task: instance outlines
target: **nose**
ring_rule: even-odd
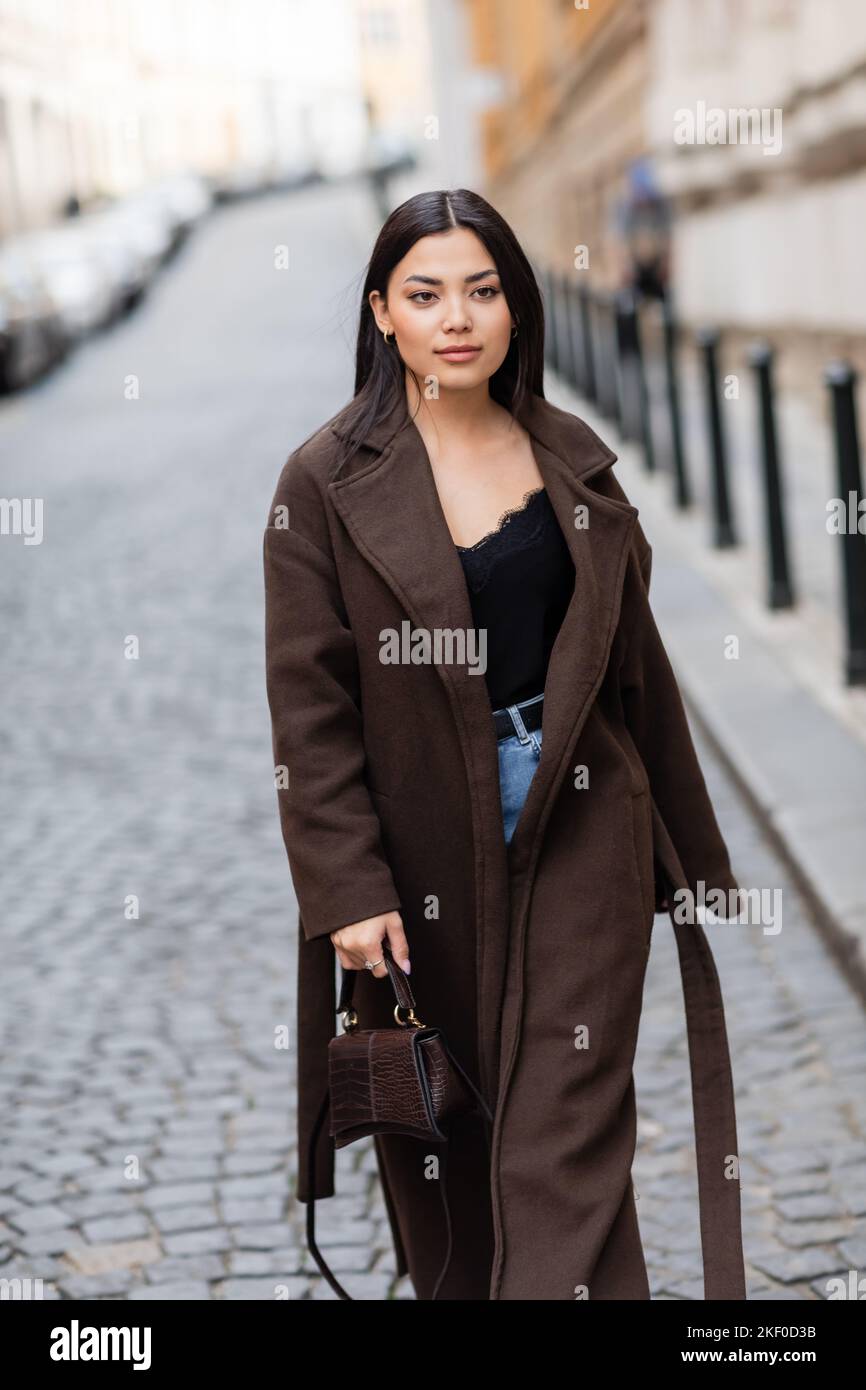
[[[453,301],[445,305],[445,315],[442,326],[444,332],[463,332],[471,330],[471,320],[466,303],[461,296],[457,295]]]

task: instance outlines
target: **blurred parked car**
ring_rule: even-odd
[[[65,354],[69,343],[61,320],[44,284],[25,256],[11,248],[0,248],[0,391],[9,392],[36,380]]]
[[[146,190],[147,194],[164,205],[174,226],[180,228],[185,235],[212,209],[213,197],[207,182],[202,176],[192,172],[179,172],[160,179]]]
[[[310,160],[302,157],[276,159],[271,165],[269,181],[269,187],[276,191],[286,191],[296,188],[300,188],[322,181],[323,176],[320,169]]]
[[[375,132],[368,145],[366,171],[369,176],[387,178],[411,171],[417,167],[416,155],[409,142],[392,133],[384,132]]]
[[[164,209],[136,195],[118,200],[107,207],[101,215],[112,229],[131,249],[140,262],[144,285],[148,284],[172,250],[173,238],[171,223]]]
[[[116,311],[116,295],[107,266],[75,222],[47,230],[23,234],[11,240],[9,246],[32,263],[43,281],[70,338],[82,336],[107,323]]]
[[[17,234],[0,247],[0,390],[10,390],[33,379],[67,350],[70,344],[130,309],[140,298],[160,266],[212,206],[213,196],[206,179],[190,171],[163,177],[131,195],[95,200],[83,211],[78,198],[71,194],[65,205],[65,220],[49,228]]]
[[[152,272],[156,265],[168,258],[177,250],[193,228],[209,210],[213,201],[212,193],[205,179],[193,173],[179,173],[164,177],[121,199],[112,205],[110,211],[128,226],[139,248],[148,252]]]
[[[256,195],[266,191],[269,187],[271,175],[270,165],[266,162],[250,164],[236,164],[211,178],[211,187],[214,198],[218,201],[228,201]]]
[[[75,224],[84,241],[92,248],[112,286],[115,313],[126,312],[138,301],[147,285],[154,265],[134,238],[131,229],[109,211],[86,213]]]

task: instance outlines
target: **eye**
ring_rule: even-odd
[[[427,303],[435,297],[431,291],[419,291],[410,295],[409,299],[419,303]],[[422,299],[422,296],[428,296],[428,299]]]
[[[474,293],[479,295],[483,295],[486,300],[490,300],[498,295],[501,291],[496,287],[491,285],[479,286]]]

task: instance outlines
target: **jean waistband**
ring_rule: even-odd
[[[544,693],[541,693],[516,703],[493,711],[494,724],[497,740],[516,735],[524,740],[527,733],[542,727]]]

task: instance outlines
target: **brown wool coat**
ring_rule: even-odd
[[[504,842],[496,743],[484,677],[463,664],[384,664],[379,657],[383,628],[468,629],[474,625],[462,567],[448,530],[423,442],[403,403],[378,423],[348,467],[338,467],[342,412],[290,456],[280,475],[264,540],[267,680],[276,764],[288,768],[289,787],[278,791],[280,819],[298,904],[298,1200],[334,1194],[334,1149],[324,1124],[314,1155],[309,1142],[327,1085],[327,1044],[338,1030],[332,930],[394,908],[403,914],[419,1018],[440,1027],[495,1113],[490,1151],[481,1121],[465,1121],[452,1140],[447,1174],[456,1246],[441,1298],[494,1300],[649,1299],[631,1173],[637,1131],[633,1064],[654,913],[667,909],[676,934],[688,1025],[706,1299],[745,1299],[734,1106],[722,997],[710,946],[700,925],[675,922],[674,888],[738,888],[692,742],[680,694],[647,599],[652,550],[611,468],[616,456],[585,423],[536,395],[520,416],[575,565],[576,587],[551,656],[546,683],[541,757],[510,846]],[[429,1298],[446,1250],[438,1183],[426,1177],[429,1143],[391,1134],[374,1141],[400,1274],[410,1273],[419,1300]],[[392,985],[361,970],[355,986],[360,1027],[394,1027]],[[585,1026],[589,1045],[578,1047],[574,1035]],[[588,787],[574,773],[587,767]]]

